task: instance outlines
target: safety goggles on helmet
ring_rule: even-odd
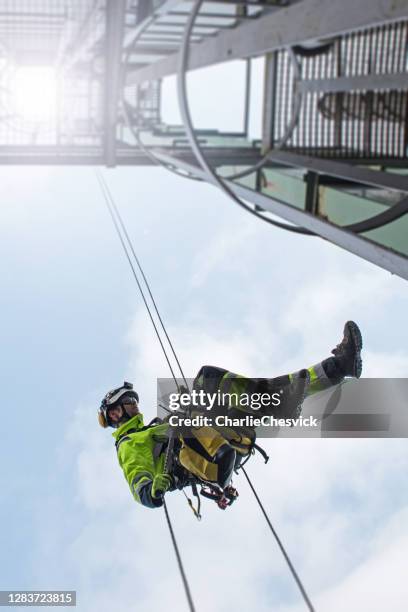
[[[117,406],[122,406],[127,403],[138,403],[139,399],[138,394],[133,389],[133,384],[125,381],[123,386],[109,391],[105,396],[98,411],[98,420],[100,425],[105,428],[109,426],[117,429],[117,427],[131,418],[127,413],[125,409],[122,410],[122,417],[117,422],[113,422],[109,414],[109,410]]]

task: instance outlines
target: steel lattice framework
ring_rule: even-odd
[[[211,0],[201,3],[188,40],[188,71],[238,59],[245,60],[246,74],[242,88],[244,103],[241,131],[195,130],[208,163],[227,179],[228,188],[255,207],[257,213],[270,213],[320,236],[403,277],[408,279],[408,175],[408,65],[408,3],[404,0],[344,0],[340,3],[329,0]],[[183,32],[197,2],[171,0],[0,0],[0,164],[63,164],[140,165],[156,163],[214,182],[193,154],[191,126],[165,124],[162,119],[162,80],[178,73]],[[248,126],[252,58],[264,58],[262,137],[258,140],[249,139]],[[41,105],[41,97],[49,86],[52,105]]]

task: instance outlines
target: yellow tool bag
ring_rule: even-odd
[[[252,452],[251,451],[254,446],[256,438],[255,431],[248,428],[233,429],[229,427],[224,426],[215,428],[221,435],[240,456],[245,457]]]
[[[181,447],[179,454],[179,461],[184,468],[199,479],[208,482],[217,484],[224,489],[229,482],[235,465],[236,457],[236,450],[214,427],[199,427],[190,429],[188,434],[180,435]]]

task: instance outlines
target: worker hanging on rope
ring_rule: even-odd
[[[131,383],[125,382],[123,386],[109,392],[104,398],[98,412],[98,419],[101,427],[113,427],[118,459],[135,500],[150,508],[161,507],[166,492],[191,486],[197,496],[197,485],[201,486],[201,494],[214,500],[223,510],[235,500],[237,493],[231,484],[232,475],[257,447],[255,429],[250,427],[206,427],[194,428],[175,434],[167,420],[154,419],[150,424],[144,425],[143,416],[139,411],[139,398]],[[261,407],[260,411],[236,405],[228,407],[232,416],[241,411],[258,416],[269,415],[279,418],[298,418],[305,397],[341,383],[345,377],[360,378],[362,369],[362,335],[356,323],[350,321],[345,324],[341,342],[332,350],[332,356],[313,366],[295,373],[271,379],[249,379],[217,367],[203,366],[194,380],[193,388],[199,391],[235,394],[275,393],[284,391],[278,406]]]

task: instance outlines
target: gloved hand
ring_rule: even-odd
[[[159,498],[163,496],[167,492],[171,486],[172,482],[172,478],[168,474],[162,473],[164,474],[159,474],[154,477],[152,485],[151,493],[153,498]]]

